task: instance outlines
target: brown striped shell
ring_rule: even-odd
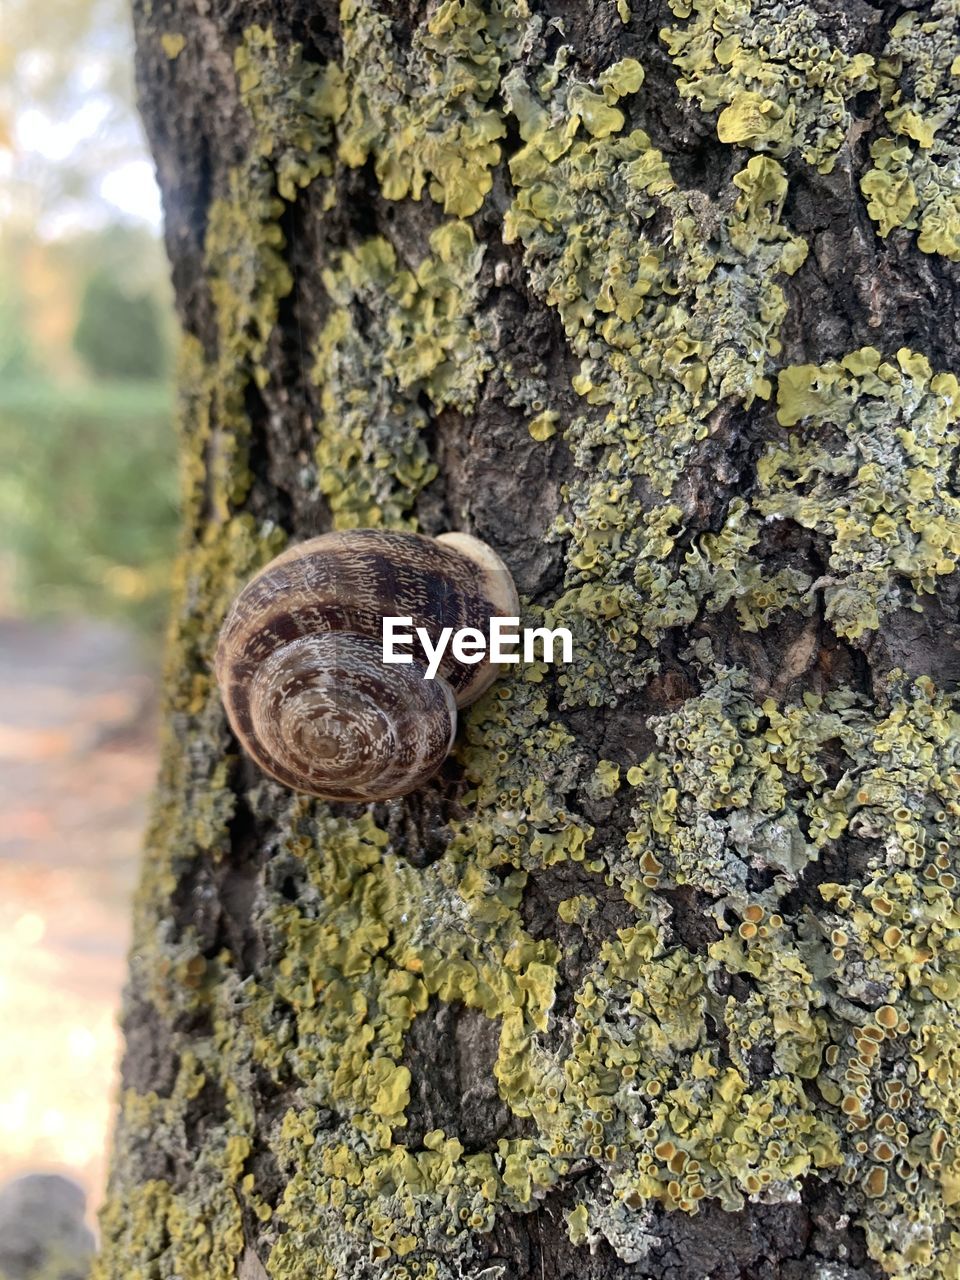
[[[420,786],[441,766],[455,736],[457,708],[471,704],[496,678],[500,669],[486,659],[478,664],[461,664],[447,649],[435,680],[424,679],[425,659],[415,642],[412,665],[382,663],[382,626],[384,616],[408,617],[436,642],[443,627],[487,629],[490,616],[517,616],[520,605],[507,566],[485,543],[467,534],[451,533],[432,538],[417,534],[375,530],[329,533],[288,549],[262,569],[242,590],[231,607],[220,633],[215,669],[229,721],[240,743],[264,771],[293,789],[333,800],[365,802],[402,795]]]

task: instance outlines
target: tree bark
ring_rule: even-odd
[[[959,51],[956,5],[642,3],[607,0],[285,0],[135,0],[141,104],[166,204],[166,235],[184,338],[180,377],[185,521],[168,653],[164,759],[146,851],[124,1018],[123,1088],[98,1266],[101,1278],[548,1280],[800,1278],[944,1280],[960,1275],[956,861],[958,842],[958,383],[956,131],[951,66]],[[526,617],[573,630],[574,663],[512,672],[467,713],[442,775],[411,797],[367,807],[317,804],[261,777],[230,738],[210,668],[219,622],[242,581],[290,540],[364,525],[475,532],[513,569]]]

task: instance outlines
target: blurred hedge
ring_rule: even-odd
[[[171,390],[165,383],[124,380],[61,387],[41,378],[16,378],[0,383],[0,543],[13,565],[15,602],[23,611],[41,614],[74,610],[129,620],[153,637],[161,635],[177,524],[177,488],[174,433],[171,423]]]

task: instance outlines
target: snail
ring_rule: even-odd
[[[469,664],[446,650],[435,679],[425,679],[425,662],[385,665],[383,658],[383,618],[407,617],[435,643],[444,627],[484,629],[492,616],[517,616],[520,602],[508,568],[484,541],[462,532],[433,536],[367,529],[325,534],[289,548],[259,571],[237,596],[222,624],[214,667],[230,725],[243,748],[266,773],[292,789],[337,801],[365,802],[396,797],[418,788],[437,771],[451,749],[457,726],[457,709],[473,703],[497,678],[500,668],[486,658]]]

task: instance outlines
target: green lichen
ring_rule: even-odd
[[[794,1097],[801,1123],[798,1131],[764,1103],[766,1142],[739,1129],[723,1198],[770,1187],[784,1173],[837,1166],[861,1209],[874,1255],[895,1275],[950,1275],[936,1260],[953,1256],[958,1230],[953,1213],[955,1168],[945,1163],[957,1135],[943,1127],[945,1096],[921,1082],[933,1068],[935,1044],[958,977],[950,932],[955,926],[958,711],[925,680],[911,686],[894,676],[886,712],[868,707],[862,699],[837,693],[779,709],[772,700],[754,704],[742,675],[719,672],[702,695],[655,724],[659,749],[628,775],[638,794],[637,826],[628,838],[648,889],[667,880],[693,882],[717,897],[722,939],[710,947],[705,969],[750,975],[753,981],[746,1001],[729,996],[721,1004],[735,1070],[724,1075],[740,1108],[757,1053],[771,1055],[764,1081],[779,1086],[794,1078],[815,1079],[826,1104],[814,1125],[803,1093]],[[820,917],[791,918],[777,909],[806,859],[820,856],[849,833],[871,849],[866,879],[850,885],[823,885],[820,893],[833,908]],[[675,1122],[667,1141],[697,1161],[695,1186],[723,1171],[716,1144],[706,1162],[684,1122],[679,1142]],[[775,871],[769,890],[750,891],[745,872],[759,866]],[[839,748],[847,767],[830,776],[822,753]],[[713,851],[705,865],[687,855],[687,839]],[[708,1067],[690,1064],[684,1083],[714,1077]],[[937,1077],[947,1092],[957,1086],[947,1064]]]
[[[122,1250],[129,1280],[153,1280],[157,1276],[178,1275],[187,1280],[233,1280],[244,1242],[240,1202],[234,1192],[251,1146],[249,1137],[232,1121],[208,1126],[203,1147],[190,1164],[188,1176],[173,1191],[167,1178],[150,1178],[123,1197],[109,1200],[101,1219],[103,1251]],[[196,1104],[207,1079],[203,1067],[191,1052],[183,1054],[172,1093],[162,1099],[155,1093],[140,1095],[130,1088],[123,1095],[115,1160],[132,1164],[178,1162],[188,1148],[187,1117],[192,1103]],[[214,1047],[206,1041],[200,1051],[212,1055]]]
[[[745,625],[758,626],[810,584],[794,570],[768,575],[755,566],[738,571],[737,563],[758,537],[758,521],[739,530],[734,510],[726,537],[706,540],[680,567],[668,561],[682,532],[683,510],[674,504],[646,505],[635,497],[638,475],[666,496],[679,478],[692,451],[710,433],[712,416],[725,399],[749,405],[772,391],[765,364],[779,352],[778,331],[786,309],[777,274],[795,272],[807,248],[779,222],[787,183],[778,162],[757,156],[734,179],[734,188],[719,208],[677,189],[663,156],[641,129],[623,133],[625,117],[616,102],[639,88],[642,78],[633,60],[624,60],[587,87],[567,77],[545,90],[532,88],[517,70],[505,77],[504,88],[525,145],[509,162],[517,195],[504,223],[506,239],[522,241],[532,286],[561,317],[570,347],[583,360],[573,388],[603,415],[575,419],[566,432],[582,473],[565,490],[572,513],[559,529],[573,538],[565,594],[552,614],[575,631],[575,648],[588,662],[560,674],[567,703],[610,701],[620,692],[601,676],[624,663],[602,660],[606,644],[622,654],[636,648],[638,633],[653,640],[663,628],[692,620],[704,602],[718,609],[735,597]],[[644,223],[666,214],[669,233],[646,237]]]
[[[263,387],[268,377],[263,357],[276,322],[280,300],[292,289],[292,277],[283,257],[284,238],[277,222],[283,203],[274,195],[273,180],[264,166],[255,165],[245,169],[235,169],[230,173],[228,193],[211,202],[204,250],[212,295],[216,311],[218,332],[217,373],[212,381],[217,440],[214,486],[228,503],[240,503],[247,493],[250,478],[247,463],[250,429],[244,399],[246,386],[252,381]]]
[[[570,1231],[608,1237],[625,1260],[640,1260],[650,1243],[641,1209],[651,1200],[692,1213],[705,1195],[736,1209],[749,1196],[792,1198],[802,1178],[842,1176],[866,1226],[873,1253],[899,1275],[905,1238],[915,1241],[910,1276],[944,1275],[921,1263],[951,1238],[957,1108],[948,1100],[942,1012],[960,982],[951,946],[960,808],[955,800],[960,714],[926,682],[893,684],[883,711],[842,692],[786,706],[753,700],[745,674],[717,669],[676,713],[651,721],[657,748],[630,769],[634,823],[626,841],[589,852],[593,834],[568,801],[583,768],[571,736],[550,718],[541,670],[490,691],[468,718],[461,754],[472,788],[463,799],[468,812],[439,861],[420,871],[398,856],[371,816],[335,820],[320,806],[265,783],[248,801],[279,834],[253,909],[266,949],[256,977],[240,978],[229,953],[186,961],[189,939],[167,940],[154,924],[185,860],[218,856],[202,826],[200,786],[222,794],[223,782],[208,781],[188,742],[209,745],[215,701],[188,704],[168,750],[164,789],[193,823],[153,832],[154,869],[140,894],[151,899],[138,925],[150,994],[169,1019],[203,1008],[214,1030],[207,1038],[190,1033],[170,1098],[127,1094],[116,1160],[136,1168],[144,1140],[174,1156],[187,1148],[181,1127],[206,1080],[225,1090],[225,1111],[210,1128],[189,1181],[148,1180],[109,1201],[102,1275],[122,1255],[136,1276],[227,1274],[242,1245],[237,1204],[257,1213],[268,1274],[280,1280],[303,1273],[339,1280],[359,1255],[398,1265],[415,1247],[462,1259],[501,1207],[521,1212],[585,1161],[602,1174],[574,1209]],[[456,1133],[432,1132],[418,1150],[400,1145],[410,1077],[402,1058],[406,1034],[431,997],[467,1005],[499,1024],[498,1088],[513,1113],[533,1123],[530,1136],[467,1155]],[[559,952],[525,932],[519,909],[527,873],[570,859],[621,887],[636,920],[604,941],[576,990],[572,1040],[560,1046],[550,1034]],[[865,881],[823,887],[824,917],[789,917],[778,909],[804,867],[849,833],[876,849]],[[256,1132],[247,1102],[254,1072],[266,1073],[299,1099],[265,1137],[287,1186],[274,1211],[265,1206],[246,1161]],[[656,890],[685,884],[710,894],[721,939],[700,954],[676,943]],[[592,934],[590,895],[560,906],[563,920]],[[851,1108],[875,1075],[880,1104],[866,1127]],[[718,996],[733,973],[752,979],[746,1000]],[[599,760],[594,773],[603,795],[616,785],[617,766]],[[261,553],[243,537],[228,554],[234,566]],[[725,1024],[730,1058],[724,1060],[708,1019]],[[890,1043],[883,1072],[866,1030]],[[752,891],[748,871],[770,871],[767,888]],[[804,1080],[816,1080],[824,1102],[811,1103]],[[226,849],[228,811],[213,826]],[[283,887],[291,874],[298,880],[294,901]],[[886,1141],[897,1142],[897,1159],[885,1160]],[[757,1075],[754,1064],[765,1053],[773,1063]]]
[[[381,236],[341,254],[335,265],[323,273],[323,282],[334,307],[319,337],[312,377],[322,390],[317,456],[321,488],[328,499],[336,528],[409,523],[408,512],[417,494],[437,473],[421,434],[430,420],[424,401],[436,412],[452,406],[466,413],[472,409],[481,379],[492,363],[478,311],[479,273],[484,253],[468,223],[446,222],[430,234],[428,254],[415,266],[402,265],[393,246]]]
[[[305,61],[298,44],[279,50],[273,32],[254,26],[247,28],[234,54],[237,87],[255,142],[244,162],[228,171],[226,190],[217,193],[209,209],[205,242],[205,263],[217,321],[216,371],[211,375],[216,442],[211,451],[215,461],[214,489],[224,500],[219,514],[225,519],[232,504],[242,503],[249,485],[247,458],[250,433],[245,392],[251,381],[263,389],[269,378],[265,356],[276,325],[281,300],[292,291],[294,280],[285,256],[286,240],[279,224],[287,201],[293,201],[300,189],[332,173],[333,127],[345,109],[345,91],[338,66],[318,67]]]
[[[557,431],[557,425],[560,415],[554,410],[544,410],[528,422],[528,431],[533,439],[542,442],[552,437]]]
[[[527,938],[517,915],[525,868],[577,854],[561,827],[552,843],[529,784],[559,753],[550,734],[531,748],[529,726],[514,730],[499,698],[483,707],[468,731],[468,759],[480,782],[473,814],[440,862],[420,873],[393,859],[382,832],[329,822],[296,852],[310,883],[298,904],[284,904],[277,941],[280,975],[265,980],[297,1016],[280,1059],[271,1003],[259,1039],[279,1077],[291,1066],[314,1104],[334,1105],[351,1119],[321,1133],[292,1115],[280,1157],[293,1174],[277,1217],[284,1227],[270,1262],[283,1277],[304,1257],[323,1275],[341,1275],[345,1230],[381,1258],[402,1257],[416,1241],[448,1255],[491,1224],[497,1205],[522,1209],[582,1160],[603,1171],[602,1183],[583,1200],[592,1229],[609,1232],[625,1260],[642,1258],[645,1236],[641,1206],[652,1199],[693,1213],[703,1196],[716,1196],[732,1210],[751,1195],[790,1199],[806,1176],[840,1176],[850,1183],[878,1257],[897,1246],[884,1215],[890,1210],[935,1222],[949,1192],[925,1160],[889,1177],[891,1201],[870,1195],[877,1142],[866,1147],[845,1097],[830,1093],[838,1061],[829,1047],[858,1043],[866,1025],[887,1029],[902,972],[893,959],[887,976],[863,969],[848,908],[843,923],[786,919],[777,909],[808,860],[825,852],[850,829],[877,842],[875,876],[884,886],[918,847],[916,813],[932,812],[942,842],[953,828],[944,808],[956,762],[957,711],[927,684],[894,686],[886,714],[842,694],[785,707],[752,701],[743,674],[722,671],[676,715],[655,723],[658,749],[632,772],[638,824],[623,849],[609,851],[608,873],[626,888],[637,922],[603,943],[575,995],[574,1035],[568,1049],[547,1047],[557,954]],[[402,1036],[429,993],[465,1003],[501,1021],[497,1078],[512,1111],[535,1122],[534,1136],[467,1157],[454,1134],[434,1133],[419,1152],[395,1146],[377,1114],[385,1082],[395,1081]],[[721,880],[686,864],[716,900],[721,939],[701,955],[676,944],[644,878],[655,876],[659,887],[690,881],[682,853],[712,828]],[[931,919],[949,928],[940,885],[930,914],[920,884],[902,882],[895,917],[911,934],[906,943],[885,929],[888,944],[928,947]],[[905,1097],[896,1112],[917,1134],[917,1151],[944,1124],[947,1105],[939,1098],[935,1115],[918,1115]],[[494,766],[475,751],[496,725],[529,745]],[[875,751],[883,761],[856,783],[826,765],[837,745],[852,766]],[[949,998],[953,961],[947,944],[927,977],[934,1002]],[[756,994],[744,1002],[714,995],[728,974],[752,976]],[[511,775],[530,823],[490,826],[509,798]],[[762,865],[775,873],[770,887],[756,894],[735,870]],[[727,1026],[732,1064],[722,1061],[707,1015]],[[827,1089],[828,1104],[812,1103],[801,1082],[815,1079]],[[523,694],[521,723],[537,707],[536,683]],[[912,1197],[922,1185],[926,1213],[911,1211]],[[766,1052],[774,1064],[757,1076],[754,1063]]]
[[[894,136],[879,137],[871,146],[872,167],[863,177],[860,185],[868,201],[867,209],[883,238],[898,227],[919,230],[917,243],[922,252],[940,254],[952,261],[960,260],[960,135],[957,122],[960,109],[960,59],[956,52],[960,35],[960,4],[955,0],[933,0],[926,22],[921,14],[911,10],[899,17],[892,29],[878,69],[885,116]]]
[[[716,124],[719,140],[783,158],[798,150],[803,159],[824,174],[832,170],[851,123],[848,103],[859,91],[876,86],[871,54],[849,53],[832,43],[823,29],[825,21],[815,8],[802,2],[786,5],[775,0],[670,0],[670,8],[679,19],[691,19],[685,26],[666,28],[660,33],[680,74],[677,84],[682,97],[694,97],[706,112],[722,107]]]
[[[814,588],[823,590],[827,617],[838,634],[854,639],[878,627],[886,613],[910,603],[902,588],[907,583],[919,594],[935,592],[939,579],[955,570],[960,549],[960,505],[951,492],[949,478],[959,441],[956,379],[950,374],[934,374],[925,357],[902,348],[891,362],[873,348],[864,348],[823,366],[792,366],[778,376],[778,420],[785,426],[803,425],[783,443],[770,444],[758,462],[752,498],[733,498],[721,527],[686,544],[679,563],[674,551],[683,534],[683,510],[671,503],[646,512],[636,533],[642,549],[634,578],[643,595],[640,632],[653,641],[663,628],[692,621],[703,607],[711,612],[733,605],[741,628],[751,632],[766,626],[785,607],[808,613]],[[765,526],[788,519],[824,537],[828,572],[815,582],[795,568],[767,571],[758,552]],[[622,625],[622,595],[599,597],[614,636]]]
[[[600,759],[594,771],[593,777],[588,785],[588,794],[595,798],[608,798],[614,795],[620,787],[620,767],[616,762],[604,759]]]
[[[219,321],[220,353],[225,364],[228,359],[239,366],[252,368],[255,380],[262,384],[267,376],[262,363],[267,344],[275,325],[279,300],[291,291],[293,280],[283,256],[284,237],[277,223],[284,205],[274,194],[272,178],[265,168],[255,167],[248,171],[232,170],[228,194],[211,205],[205,247],[210,276],[210,286]]]
[[[835,363],[789,367],[779,375],[778,418],[785,425],[803,424],[784,446],[770,447],[758,465],[758,492],[753,505],[767,520],[789,518],[826,536],[830,544],[829,573],[823,584],[827,616],[839,634],[854,637],[878,626],[883,615],[901,604],[901,583],[907,579],[917,593],[934,593],[939,578],[954,571],[960,556],[960,500],[952,493],[950,481],[960,440],[958,382],[952,373],[934,374],[926,358],[903,347],[895,361],[885,361],[874,348],[864,348]]]
[[[770,444],[758,462],[752,498],[733,498],[720,528],[684,544],[684,510],[670,503],[644,511],[631,532],[638,553],[633,576],[640,603],[628,588],[610,591],[611,562],[602,565],[604,587],[581,587],[575,598],[577,609],[591,608],[606,621],[607,635],[621,644],[628,608],[638,618],[640,634],[653,642],[664,628],[691,622],[702,609],[713,612],[732,605],[744,631],[763,629],[785,607],[808,613],[812,588],[823,589],[828,619],[838,634],[854,639],[877,627],[886,613],[909,602],[902,591],[907,581],[918,594],[935,592],[939,579],[955,570],[960,546],[960,507],[948,483],[959,441],[957,380],[950,374],[934,374],[925,357],[902,348],[891,362],[869,347],[822,366],[788,366],[778,377],[778,419],[784,426],[804,425],[783,444]],[[758,553],[765,525],[788,519],[824,537],[829,572],[816,582],[795,567],[768,571]],[[624,544],[623,530],[613,523],[609,507],[599,509],[607,531],[614,529],[618,553]]]
[[[520,51],[530,19],[526,0],[442,0],[425,25],[416,27],[408,49],[394,43],[389,18],[366,0],[341,0],[341,26],[347,106],[338,131],[338,154],[345,163],[356,168],[371,157],[384,196],[390,200],[420,199],[425,188],[447,213],[461,218],[478,211],[491,187],[493,167],[498,163],[507,127],[494,101],[499,88],[502,65],[513,60]]]
[[[234,61],[241,98],[256,131],[258,153],[274,168],[278,194],[286,201],[294,200],[298,190],[311,184],[316,178],[332,174],[331,146],[334,124],[346,109],[346,91],[341,70],[335,63],[322,66],[305,63],[298,44],[279,50],[273,32],[254,25],[245,31],[243,43],[236,50]]]

